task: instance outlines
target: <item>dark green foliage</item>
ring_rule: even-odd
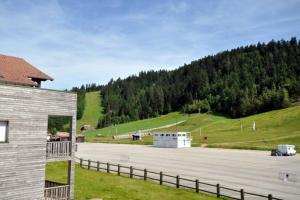
[[[48,132],[52,133],[50,134],[54,134],[58,131],[67,131],[64,125],[65,125],[69,122],[70,118],[70,117],[52,116],[48,118]],[[85,105],[85,88],[83,87],[79,88],[75,87],[70,91],[78,93],[77,94],[77,119],[81,119],[82,116],[84,111]]]
[[[300,43],[295,37],[289,41],[272,41],[267,44],[261,43],[235,49],[230,51],[226,51],[194,61],[189,64],[172,71],[167,71],[163,70],[157,71],[140,72],[138,76],[131,76],[123,80],[119,79],[110,81],[107,85],[101,86],[96,86],[92,84],[92,88],[96,88],[101,90],[105,116],[99,123],[99,127],[107,126],[111,124],[152,117],[174,111],[181,110],[185,112],[198,112],[200,107],[201,112],[211,111],[235,118],[276,109],[287,107],[291,100],[300,98]]]
[[[52,134],[56,134],[57,131],[69,131],[69,126],[64,126],[69,123],[70,123],[71,117],[59,116],[49,116],[48,121],[48,132]]]
[[[86,86],[85,88],[83,84],[81,87],[82,88],[73,87],[71,91],[77,93],[77,120],[82,118],[83,112],[84,114],[85,104],[85,94],[87,90],[86,91]],[[96,85],[94,84],[90,84],[94,87],[92,88],[96,88]]]

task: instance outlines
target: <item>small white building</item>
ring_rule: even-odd
[[[192,138],[190,134],[191,133],[183,132],[154,132],[153,135],[153,144],[155,147],[170,148],[176,148],[191,147],[191,144]]]

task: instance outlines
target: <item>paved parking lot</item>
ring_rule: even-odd
[[[271,157],[269,152],[259,151],[235,150],[204,148],[186,148],[182,149],[156,148],[151,146],[135,145],[113,144],[91,143],[81,143],[78,147],[77,157],[98,161],[114,163],[143,168],[156,171],[163,171],[163,172],[195,179],[196,178],[202,181],[214,184],[218,183],[224,186],[239,189],[243,188],[245,191],[258,193],[266,195],[270,193],[277,197],[290,200],[300,200],[300,156],[284,157]]]

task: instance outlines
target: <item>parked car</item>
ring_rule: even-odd
[[[295,145],[281,144],[282,145],[278,145],[277,150],[280,151],[283,155],[287,156],[296,155]]]
[[[278,144],[277,149],[273,149],[271,152],[271,156],[289,156],[296,155],[296,150],[294,148],[296,147],[293,145],[287,145],[289,144],[281,145],[283,144],[279,145]]]

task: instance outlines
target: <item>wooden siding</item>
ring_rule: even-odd
[[[48,116],[52,115],[67,116],[72,116],[72,129],[71,139],[72,143],[71,147],[73,147],[75,143],[76,119],[76,94],[49,90],[26,87],[10,85],[0,84],[0,120],[9,121],[8,134],[8,143],[0,143],[0,200],[13,200],[44,199],[45,174],[46,154],[46,143]],[[70,168],[70,196],[73,200],[74,190],[74,148],[71,148],[71,153],[69,162]]]

